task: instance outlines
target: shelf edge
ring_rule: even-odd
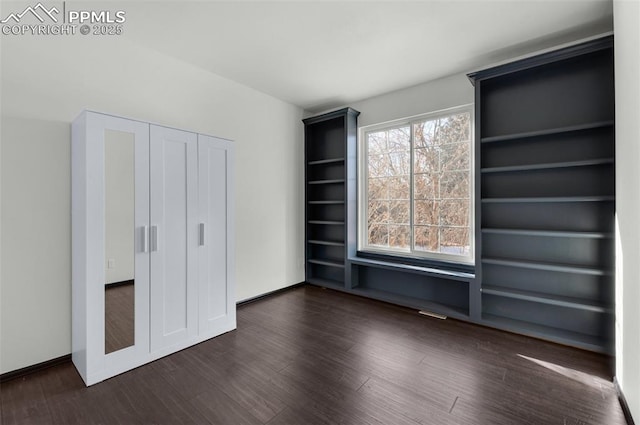
[[[613,234],[604,232],[595,232],[548,230],[509,229],[491,228],[482,228],[481,232],[486,234],[507,235],[523,236],[544,237],[584,238],[587,239],[608,239],[613,238]]]
[[[520,165],[497,167],[487,167],[481,169],[481,173],[486,174],[503,173],[518,172],[535,171],[555,169],[570,168],[594,166],[603,165],[614,164],[614,158],[601,158],[603,159],[598,159],[578,161],[569,161],[553,163],[534,164],[526,165]]]
[[[480,323],[485,325],[519,334],[533,337],[565,345],[568,345],[601,353],[610,354],[610,341],[598,337],[552,327],[509,318],[495,315],[487,313],[483,313]]]
[[[491,198],[482,198],[480,203],[558,203],[581,202],[610,202],[615,200],[615,196],[570,196],[566,197],[513,197]]]
[[[593,268],[571,265],[567,265],[539,262],[534,262],[522,260],[513,260],[494,258],[483,258],[481,261],[482,263],[512,267],[533,269],[537,270],[563,272],[568,273],[583,274],[597,276],[605,276],[612,275],[612,272],[603,269]]]
[[[484,294],[527,301],[537,303],[588,311],[597,313],[610,314],[613,312],[612,307],[597,304],[584,300],[584,302],[576,298],[558,296],[554,298],[552,295],[529,291],[512,289],[495,285],[483,285],[480,291]]]
[[[537,137],[551,135],[556,135],[602,128],[611,127],[615,124],[615,120],[609,120],[605,121],[601,121],[592,123],[561,127],[535,131],[508,134],[497,136],[481,137],[481,143],[492,143],[512,140],[532,138]]]

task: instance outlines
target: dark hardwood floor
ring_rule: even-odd
[[[604,356],[452,320],[431,319],[411,310],[310,286],[302,286],[238,308],[238,329],[86,389],[71,363],[0,384],[2,425],[21,424],[383,424],[387,425],[446,424],[622,424],[626,423],[611,382],[610,359]]]

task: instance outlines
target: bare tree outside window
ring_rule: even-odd
[[[366,249],[408,252],[420,256],[448,256],[470,258],[472,254],[471,201],[471,112],[467,110],[369,131],[364,133],[366,180],[366,205],[360,206],[366,208]]]

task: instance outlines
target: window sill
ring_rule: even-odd
[[[357,265],[367,266],[393,270],[397,270],[430,276],[438,277],[467,282],[471,280],[475,279],[475,273],[471,272],[438,268],[420,265],[407,264],[385,260],[369,258],[359,257],[352,257],[348,259],[349,263]],[[472,271],[474,266],[469,266]]]

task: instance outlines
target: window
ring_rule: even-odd
[[[468,263],[473,262],[473,184],[472,109],[470,105],[400,121],[362,128],[360,140],[359,195],[359,249],[363,251]]]

